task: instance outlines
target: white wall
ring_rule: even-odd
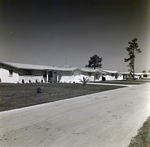
[[[29,83],[29,79],[31,82],[32,83],[36,83],[36,79],[38,83],[41,83],[41,80],[43,80],[43,83],[45,83],[45,81],[43,77],[44,76],[19,76],[19,83],[22,83],[22,80],[24,80],[24,83]]]
[[[10,77],[9,73],[9,70],[8,70],[1,68],[0,69],[0,76],[1,82],[6,83],[17,83],[18,81],[18,76],[19,78],[18,73],[14,73],[14,71]]]
[[[106,75],[104,76],[106,79],[106,81],[109,80],[123,80],[123,76],[121,75],[119,75],[117,79],[115,77],[115,76]]]
[[[65,83],[74,83],[72,82],[79,83],[81,79],[82,81],[84,76],[86,78],[89,79],[89,81],[94,81],[94,75],[90,76],[81,74],[78,75],[77,74],[73,75],[61,75],[60,82]]]
[[[74,83],[79,83],[83,78],[84,77],[89,79],[89,81],[101,81],[103,77],[99,76],[98,77],[97,79],[93,76],[95,76],[94,72],[90,77],[89,74],[86,72],[82,72],[78,70],[77,70],[73,72],[68,71],[66,72],[62,71],[57,73],[59,74],[56,76],[58,81],[64,83],[71,83],[76,82]],[[19,76],[18,73],[14,73],[14,71],[12,76],[9,76],[9,70],[8,70],[1,68],[0,69],[0,76],[1,82],[12,83],[18,83],[16,82],[22,83],[22,80],[24,80],[24,83],[29,83],[29,79],[31,83],[35,83],[37,79],[37,82],[41,83],[42,80],[44,84],[46,82],[44,78],[42,77],[44,76],[38,75],[35,76],[31,75]],[[105,75],[106,80],[116,80],[115,77],[116,76]],[[123,78],[122,74],[121,76],[118,76],[117,80],[122,80]],[[101,73],[97,74],[99,75]]]
[[[89,77],[81,74],[79,75],[74,76],[74,82],[77,83],[79,83],[82,79],[83,81],[83,77],[87,78],[88,80],[89,78]]]
[[[74,76],[67,76],[63,75],[65,76],[61,76],[61,78],[59,82],[62,83],[73,83],[73,79],[72,81],[73,77]]]

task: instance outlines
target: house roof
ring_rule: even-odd
[[[121,74],[130,74],[130,72],[121,72]]]
[[[135,73],[135,75],[150,75],[150,73]]]
[[[65,68],[58,68],[59,71],[73,71],[79,69],[76,67],[69,67]]]
[[[93,72],[93,73],[97,72],[101,72],[101,69],[94,69],[88,68],[84,67],[86,68],[77,68],[81,71],[86,72]]]
[[[25,64],[19,63],[5,62],[0,62],[2,64],[4,64],[15,68],[22,69],[33,69],[38,70],[51,69],[56,70],[59,68],[57,67],[49,66],[39,65]]]
[[[16,63],[8,62],[0,62],[2,64],[4,64],[15,68],[22,69],[27,69],[42,70],[50,70],[65,71],[73,71],[79,68],[75,67],[71,67],[63,68],[52,66],[37,65],[29,64]]]
[[[51,66],[38,65],[28,64],[17,63],[7,62],[0,62],[0,64],[4,64],[15,68],[22,69],[38,70],[49,70],[64,71],[73,71],[78,70],[84,72],[89,72],[93,73],[97,72],[101,73],[104,72],[111,73],[115,73],[119,71],[114,71],[104,70],[99,68],[95,69],[88,68],[86,67],[82,68],[76,67],[67,67],[63,68]]]
[[[103,72],[110,73],[118,73],[118,71],[114,71],[106,70],[102,70]]]

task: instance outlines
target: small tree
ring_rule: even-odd
[[[119,76],[119,75],[118,71],[116,74],[115,72],[115,79],[117,80]]]
[[[100,58],[99,56],[95,55],[89,58],[91,59],[87,62],[89,62],[87,66],[86,64],[86,67],[93,68],[95,69],[97,67],[101,68],[102,66],[101,61],[102,63],[102,57]]]
[[[150,73],[150,70],[147,72]]]
[[[37,88],[37,93],[42,93],[42,91],[40,87]]]
[[[125,62],[129,62],[129,65],[128,65],[130,69],[129,68],[130,74],[132,77],[134,81],[134,75],[135,71],[134,64],[135,58],[135,54],[141,53],[141,50],[139,49],[138,48],[137,38],[134,38],[131,42],[127,43],[129,44],[129,47],[126,47],[126,49],[128,52],[129,58],[125,58],[124,61]]]
[[[85,77],[82,77],[84,78],[79,81],[82,82],[82,83],[84,87],[86,83],[89,82],[89,79]]]

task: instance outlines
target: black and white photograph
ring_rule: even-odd
[[[0,0],[0,147],[150,147],[150,0]]]

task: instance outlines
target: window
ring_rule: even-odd
[[[26,75],[32,75],[32,71],[30,70],[26,70]]]
[[[46,78],[47,76],[47,71],[43,71],[43,77]]]
[[[116,75],[113,73],[111,73],[111,76],[114,77]]]
[[[147,77],[146,73],[145,75],[142,76],[146,78],[147,78]]]
[[[13,74],[13,70],[9,70],[9,76],[12,76]]]

